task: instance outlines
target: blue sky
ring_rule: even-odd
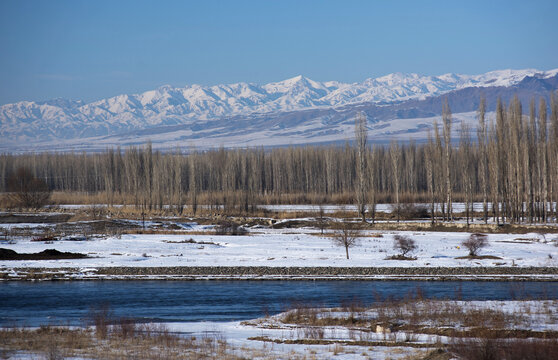
[[[207,85],[245,81],[261,84],[281,80],[301,74],[318,81],[335,80],[353,82],[394,72],[413,72],[430,76],[451,72],[471,74],[506,68],[535,68],[546,70],[558,67],[557,23],[558,1],[448,1],[265,1],[139,1],[103,1],[47,1],[1,0],[0,6],[0,104],[24,100],[43,100],[60,97],[90,101],[123,93],[138,93],[166,84],[178,86],[195,83]]]

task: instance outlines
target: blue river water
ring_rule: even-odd
[[[34,326],[52,324],[82,325],[92,311],[105,307],[110,308],[114,316],[134,318],[140,321],[182,322],[246,320],[283,311],[297,304],[329,307],[338,306],[354,301],[364,304],[370,304],[389,297],[402,298],[419,293],[425,298],[475,300],[554,299],[558,299],[558,282],[504,282],[458,281],[454,282],[426,281],[81,281],[71,282],[0,282],[0,326]]]

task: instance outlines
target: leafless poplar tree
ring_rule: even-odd
[[[355,125],[355,139],[357,154],[357,162],[358,160],[357,169],[357,194],[356,194],[358,210],[362,220],[362,222],[366,222],[367,186],[366,172],[367,149],[367,138],[366,117],[361,111],[357,115]]]
[[[401,149],[395,140],[391,142],[390,149],[390,155],[392,168],[393,178],[393,190],[395,195],[397,218],[397,222],[401,221],[400,220],[400,202],[399,198],[400,184],[400,167],[401,153]]]
[[[488,129],[485,117],[486,109],[486,101],[483,95],[480,100],[478,115],[478,125],[477,132],[479,160],[478,170],[479,172],[479,180],[482,194],[483,204],[483,218],[486,225],[488,218],[488,158],[487,149]]]
[[[446,97],[443,105],[442,116],[443,128],[444,146],[445,150],[444,155],[445,172],[446,186],[446,194],[447,212],[448,216],[447,221],[453,221],[452,206],[452,188],[450,167],[451,155],[451,137],[452,115],[448,102]]]
[[[547,222],[548,196],[548,182],[547,159],[547,108],[545,98],[541,98],[539,106],[539,119],[538,125],[539,135],[539,156],[540,162],[539,175],[541,182],[541,222]]]
[[[556,223],[558,223],[558,103],[557,94],[553,92],[550,97],[551,117],[551,123],[552,135],[551,140],[549,144],[550,149],[551,149],[550,153],[552,156],[552,166],[549,167],[554,170],[550,173],[551,179],[550,183],[552,187],[552,197],[554,205],[554,218]]]
[[[195,217],[197,211],[198,205],[198,190],[196,176],[196,170],[195,157],[191,156],[188,160],[189,160],[189,189],[191,200],[191,205],[192,213]]]
[[[465,210],[467,227],[470,223],[469,219],[471,214],[470,209],[473,202],[473,179],[474,175],[473,160],[474,162],[471,146],[470,128],[466,123],[462,122],[461,124],[460,139],[461,170],[462,181],[465,198]]]
[[[376,195],[376,182],[377,166],[378,152],[376,148],[375,148],[370,152],[369,171],[369,212],[373,226],[375,222],[376,212],[376,204],[377,200]]]
[[[433,142],[431,133],[429,130],[428,135],[428,140],[424,154],[425,154],[425,161],[427,182],[427,186],[430,199],[431,226],[435,224],[435,197],[434,178],[434,174],[433,170],[434,166],[434,161],[436,153],[435,146]]]

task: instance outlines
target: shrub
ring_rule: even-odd
[[[88,316],[89,324],[94,326],[96,335],[100,339],[105,339],[109,332],[109,327],[114,320],[112,311],[108,305],[103,305],[98,308],[94,308],[90,309]]]
[[[243,235],[247,233],[246,229],[242,227],[238,224],[232,221],[228,220],[221,220],[217,225],[215,229],[215,233],[218,235]]]
[[[470,236],[467,240],[463,241],[462,246],[463,246],[469,250],[469,255],[472,256],[477,256],[478,251],[482,248],[486,247],[488,245],[487,236],[487,235],[479,233],[474,233],[470,235]]]
[[[405,203],[397,205],[392,203],[391,207],[392,213],[396,214],[399,210],[399,215],[401,219],[410,220],[414,219],[427,218],[429,217],[429,212],[427,206],[418,204],[410,203]]]
[[[402,235],[395,235],[394,238],[394,243],[393,248],[399,250],[401,254],[401,256],[406,257],[407,254],[416,250],[418,247],[416,244],[415,240],[414,240],[408,236]]]

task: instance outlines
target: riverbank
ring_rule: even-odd
[[[190,267],[180,266],[178,267],[110,267],[88,268],[20,268],[0,269],[0,280],[8,281],[21,280],[33,281],[60,280],[387,280],[462,281],[474,280],[483,281],[558,281],[558,267],[401,267],[278,267],[256,266],[232,266]]]
[[[387,298],[368,305],[353,301],[337,307],[317,307],[302,303],[279,313],[243,321],[163,322],[147,322],[128,317],[119,317],[106,308],[93,310],[76,325],[43,325],[39,327],[0,327],[0,350],[6,359],[22,360],[42,358],[120,359],[125,352],[129,357],[147,359],[257,359],[365,359],[430,360],[469,359],[499,358],[506,359],[554,359],[558,346],[558,302],[554,300],[535,300],[473,301],[424,299],[419,293],[400,299]]]

